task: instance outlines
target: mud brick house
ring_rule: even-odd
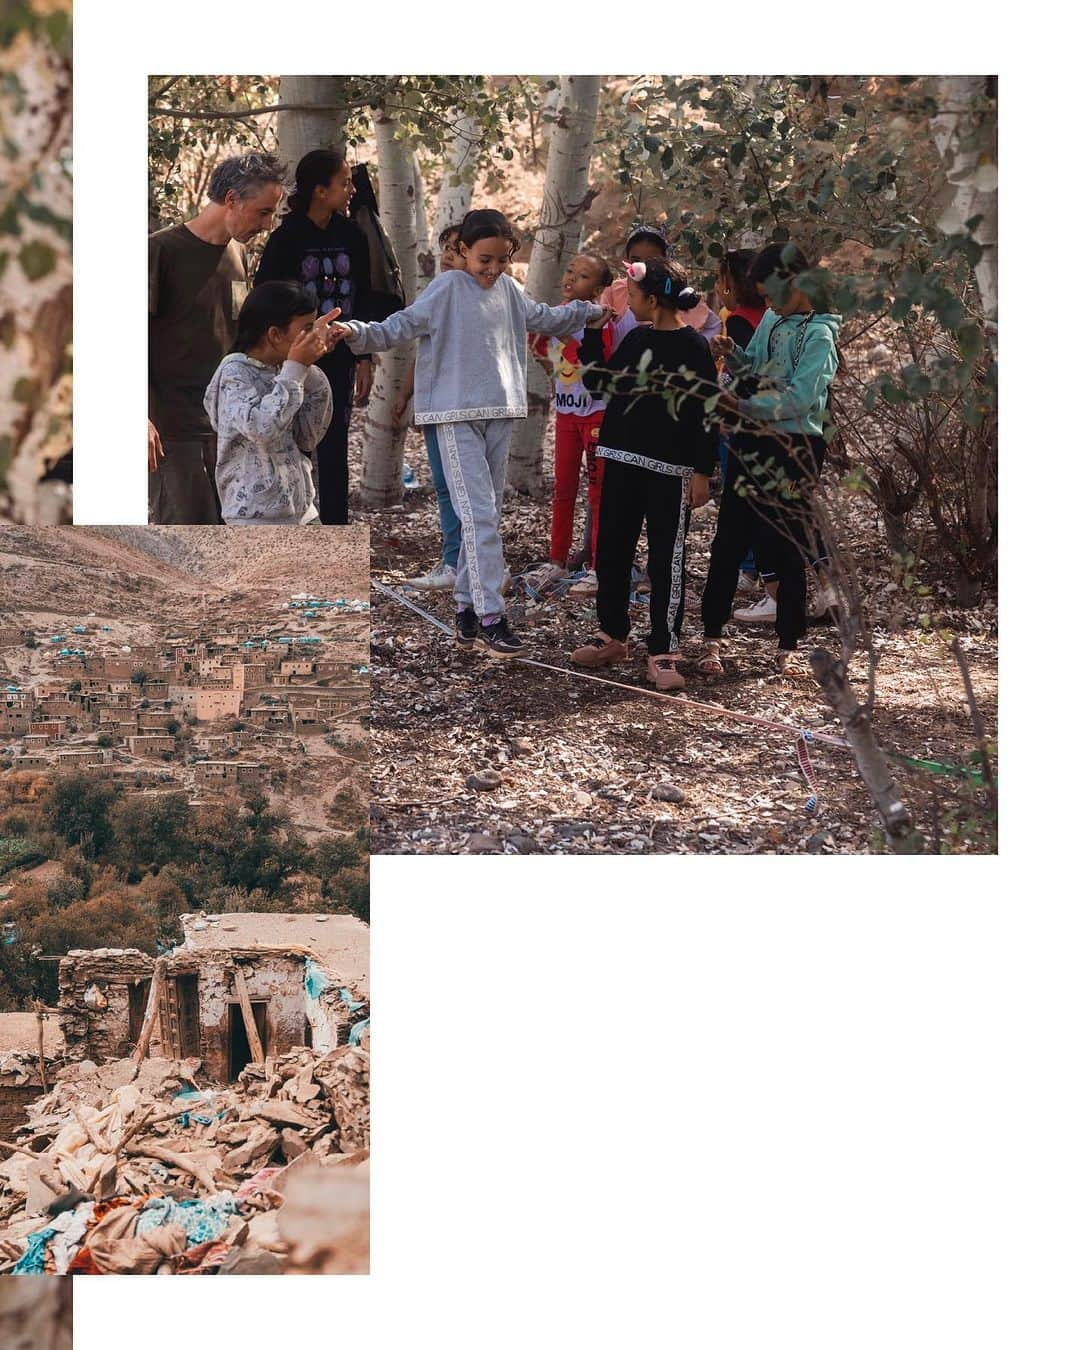
[[[20,645],[23,640],[22,630],[15,626],[9,625],[0,625],[0,648],[14,647]]]
[[[140,735],[130,735],[127,740],[128,750],[134,757],[155,757],[174,750],[176,742],[173,736],[163,732]]]
[[[264,778],[266,770],[263,764],[230,760],[202,760],[195,763],[196,782],[200,787],[239,788],[260,785]]]
[[[100,1062],[132,1054],[144,1029],[148,1012],[157,1012],[148,1036],[149,1053],[174,1058],[199,1057],[206,1075],[218,1082],[234,1081],[248,1063],[304,1044],[324,1053],[359,1036],[368,1018],[368,926],[347,915],[226,914],[182,916],[185,942],[157,961],[136,950],[73,951],[59,962],[59,1017],[67,1059]]]
[[[172,703],[189,711],[196,721],[209,721],[239,717],[243,696],[243,691],[224,684],[196,685],[169,685],[168,696]]]
[[[14,758],[12,762],[12,772],[44,772],[53,766],[53,761],[48,756],[38,753],[26,753]]]
[[[21,691],[8,693],[0,696],[0,735],[22,735],[28,731],[34,714],[34,696],[28,692]]]
[[[30,732],[32,736],[45,738],[48,742],[61,739],[67,726],[63,721],[53,720],[32,722]]]
[[[58,751],[56,757],[57,767],[61,769],[80,769],[90,765],[108,763],[111,759],[111,755],[106,748],[96,747],[83,747]]]

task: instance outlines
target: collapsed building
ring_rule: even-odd
[[[172,1059],[200,1058],[207,1076],[218,1082],[236,1081],[246,1066],[300,1045],[324,1054],[348,1041],[367,1020],[368,927],[349,915],[231,914],[218,916],[186,915],[181,919],[185,939],[175,950],[156,960],[137,950],[72,951],[59,964],[59,1026],[70,1057],[98,1063],[134,1054],[145,1031],[145,1053]]]
[[[58,962],[58,1009],[0,1016],[0,1273],[270,1273],[282,1270],[343,1273],[367,1269],[368,1044],[368,926],[350,915],[270,914],[183,915],[183,942],[155,958],[134,949],[72,950]],[[58,1216],[55,1204],[66,1188],[77,1199]]]

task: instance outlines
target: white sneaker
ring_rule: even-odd
[[[589,570],[573,585],[569,589],[568,595],[579,597],[592,597],[596,595],[598,590],[598,582],[595,570]]]
[[[742,595],[751,595],[756,593],[758,588],[758,578],[753,574],[740,570],[737,586],[736,593]]]
[[[427,574],[409,580],[405,583],[412,588],[424,590],[452,590],[456,583],[456,569],[444,563],[440,563]]]
[[[767,592],[757,603],[746,608],[734,611],[732,617],[736,622],[753,623],[771,623],[775,622],[777,611],[776,602]]]

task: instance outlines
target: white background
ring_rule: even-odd
[[[1060,232],[1069,218],[1023,216],[1061,180],[1051,129],[1065,124],[1052,30],[1033,22],[1026,56],[1020,33],[996,29],[991,10],[952,18],[943,6],[559,6],[222,3],[159,5],[76,0],[76,514],[80,524],[145,521],[145,92],[148,73],[439,70],[1002,70],[1002,253],[1003,353],[1009,374],[1003,417],[1003,859],[375,859],[372,872],[375,1039],[373,1276],[363,1279],[78,1280],[76,1350],[169,1350],[180,1346],[343,1347],[706,1347],[857,1350],[1077,1346],[1077,930],[1069,891],[1075,762],[1069,629],[1075,615],[1067,562],[1055,566],[1051,541],[1067,536],[1034,473],[1075,453],[1075,419],[1067,412],[1073,353],[1049,377],[1032,364],[1054,330],[1067,341],[1075,242]]]

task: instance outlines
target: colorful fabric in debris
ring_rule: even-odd
[[[16,1275],[38,1275],[46,1273],[46,1257],[49,1244],[57,1231],[50,1227],[31,1235],[27,1240],[27,1249],[14,1267],[12,1273]]]
[[[218,1239],[227,1230],[230,1219],[238,1213],[234,1197],[231,1192],[224,1192],[209,1199],[177,1202],[165,1197],[153,1197],[144,1204],[135,1232],[140,1235],[155,1228],[170,1224],[178,1224],[184,1229],[190,1247]]]

